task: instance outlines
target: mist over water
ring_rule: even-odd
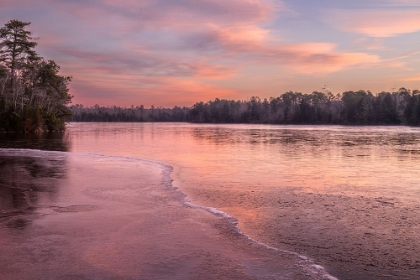
[[[308,256],[340,279],[413,279],[420,274],[420,208],[420,178],[417,171],[420,161],[420,129],[403,127],[282,126],[258,125],[208,125],[157,123],[71,123],[65,137],[65,149],[73,153],[86,153],[147,159],[164,163],[174,168],[170,175],[173,180],[172,184],[180,189],[194,205],[213,207],[237,219],[241,231],[254,240],[276,248],[287,250]],[[2,146],[9,142],[0,141]]]

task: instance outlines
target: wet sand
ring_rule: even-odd
[[[155,163],[127,158],[34,151],[11,151],[0,150],[0,190],[2,199],[0,206],[0,268],[2,279],[330,279],[322,268],[296,254],[268,248],[251,240],[238,232],[233,219],[185,204],[185,195],[171,187],[169,177],[170,167]]]

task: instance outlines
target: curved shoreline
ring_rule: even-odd
[[[236,218],[231,216],[224,212],[212,207],[196,205],[191,202],[186,194],[172,184],[173,180],[170,175],[173,175],[173,167],[167,164],[161,162],[134,157],[124,156],[119,156],[91,153],[75,152],[46,151],[31,149],[8,149],[0,148],[0,151],[6,151],[6,153],[17,153],[17,156],[22,156],[21,153],[25,153],[25,151],[29,151],[38,153],[61,154],[69,154],[79,156],[88,156],[109,158],[113,158],[121,160],[125,160],[136,161],[144,163],[151,163],[160,166],[162,171],[162,178],[165,185],[180,195],[182,205],[194,209],[203,210],[215,216],[219,217],[230,225],[232,230],[247,240],[262,248],[278,253],[295,257],[299,260],[298,266],[307,274],[313,275],[317,279],[337,279],[327,273],[323,267],[318,265],[312,260],[295,252],[280,249],[266,245],[250,237],[243,233],[238,225],[238,222]]]
[[[283,254],[289,254],[299,258],[301,267],[305,269],[307,273],[315,274],[325,280],[337,280],[339,279],[329,274],[323,266],[317,264],[310,258],[306,256],[301,255],[296,252],[280,249],[263,243],[256,240],[242,232],[238,224],[237,218],[231,216],[225,212],[213,207],[209,206],[196,205],[188,199],[188,196],[177,187],[172,185],[173,179],[171,179],[170,175],[172,172],[173,167],[164,163],[159,162],[155,161],[156,163],[161,164],[171,169],[171,172],[165,175],[169,177],[170,181],[170,187],[177,191],[181,192],[184,198],[183,204],[188,207],[195,209],[203,210],[221,218],[229,222],[236,232],[250,241],[257,245],[269,250],[282,253]],[[139,160],[144,160],[142,159],[136,158]]]

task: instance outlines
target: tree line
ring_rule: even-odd
[[[155,122],[186,122],[191,120],[187,117],[191,108],[174,106],[173,108],[156,107],[152,106],[146,110],[143,105],[134,107],[127,108],[117,107],[118,106],[102,107],[98,105],[90,107],[86,107],[80,104],[76,104],[76,105],[69,106],[73,113],[72,117],[72,121],[79,122]]]
[[[90,107],[85,107],[77,104],[71,107],[73,114],[72,121],[127,122],[147,122],[151,121],[164,122],[224,123],[288,124],[329,124],[352,125],[407,125],[416,126],[420,125],[420,91],[401,88],[395,92],[381,92],[375,95],[368,91],[361,90],[357,91],[348,91],[335,95],[330,92],[323,92],[315,91],[309,95],[298,92],[287,92],[277,97],[266,98],[252,97],[245,101],[221,99],[217,98],[207,102],[197,102],[191,107],[176,107],[172,108],[152,107],[147,109],[141,106],[127,108],[115,107],[101,107],[97,105]]]
[[[47,60],[38,55],[35,51],[37,44],[31,36],[31,32],[26,30],[30,23],[17,20],[10,20],[4,27],[0,28],[0,131],[29,132],[43,130],[64,130],[66,121],[70,120],[72,112],[67,105],[71,102],[71,97],[68,86],[72,78],[59,75],[60,66],[52,60]]]

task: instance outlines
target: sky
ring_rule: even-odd
[[[307,93],[328,89],[335,94],[350,90],[369,90],[374,93],[396,90],[401,87],[420,90],[420,0],[186,0],[0,0],[0,26],[15,18],[32,24],[27,28],[37,40],[37,52],[45,58],[55,60],[61,67],[61,75],[72,76],[70,92],[73,96],[73,104],[112,106],[192,106],[195,102],[219,99],[248,100],[252,95],[262,98],[276,97],[288,91]]]

